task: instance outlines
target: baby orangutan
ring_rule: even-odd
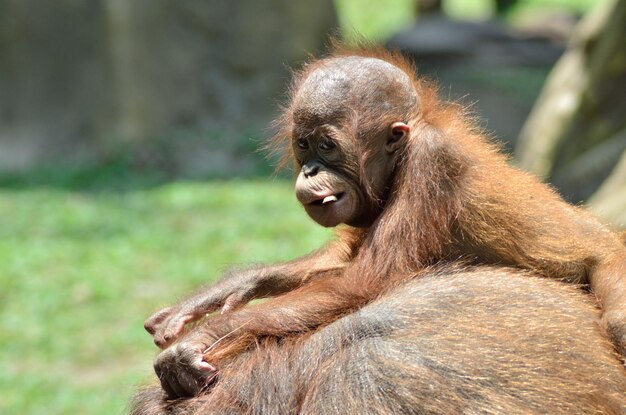
[[[219,376],[220,367],[265,338],[284,338],[307,334],[361,308],[390,289],[415,276],[426,266],[463,259],[466,264],[494,264],[526,269],[542,276],[589,285],[601,304],[605,328],[622,356],[626,351],[626,250],[618,234],[603,226],[587,212],[562,200],[551,188],[530,175],[509,165],[505,156],[473,125],[460,106],[439,101],[434,88],[414,75],[414,68],[401,56],[383,51],[337,49],[329,56],[306,65],[293,81],[289,103],[278,123],[280,131],[273,140],[273,147],[293,161],[299,172],[295,186],[296,195],[310,217],[324,227],[340,226],[335,240],[317,252],[290,262],[233,272],[211,288],[179,304],[157,312],[144,325],[162,351],[154,365],[163,388],[170,398],[193,395]],[[184,335],[184,325],[221,308],[221,312]],[[275,297],[261,304],[240,308],[253,298]]]

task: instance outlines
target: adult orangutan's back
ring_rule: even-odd
[[[282,340],[268,339],[255,350],[242,355],[222,369],[214,389],[193,398],[166,403],[160,387],[144,390],[136,398],[133,414],[346,414],[430,414],[481,413],[626,414],[626,373],[611,345],[601,331],[599,313],[590,302],[589,297],[570,286],[505,268],[482,268],[458,269],[448,268],[428,272],[399,286],[354,314],[348,315],[308,336]]]

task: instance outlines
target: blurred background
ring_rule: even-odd
[[[416,60],[419,74],[438,80],[443,97],[463,101],[479,119],[479,124],[513,156],[511,162],[553,184],[571,202],[588,204],[602,219],[620,229],[626,225],[626,0],[236,0],[68,0],[49,2],[34,0],[0,0],[0,414],[123,414],[132,391],[139,384],[153,381],[152,362],[157,350],[142,327],[144,317],[218,277],[227,265],[290,259],[320,246],[331,234],[310,222],[293,197],[288,173],[274,174],[271,161],[258,151],[287,85],[290,67],[298,67],[311,55],[323,53],[330,34],[351,42],[361,37],[403,51]]]

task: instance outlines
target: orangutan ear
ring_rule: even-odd
[[[406,140],[408,136],[410,131],[410,127],[406,123],[402,122],[394,122],[389,128],[386,144],[385,142],[385,149],[388,153],[392,153],[402,146]]]

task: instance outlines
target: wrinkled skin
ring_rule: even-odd
[[[343,157],[337,143],[343,140],[332,140],[330,134],[322,131],[339,131],[335,128],[314,128],[311,133],[305,133],[312,128],[305,125],[300,127],[297,134],[303,134],[294,140],[294,153],[301,168],[295,185],[296,196],[310,217],[322,226],[329,227],[345,224],[357,227],[366,227],[371,225],[381,211],[380,201],[384,199],[387,190],[385,186],[392,172],[387,166],[395,165],[396,150],[408,133],[409,127],[400,121],[390,125],[383,145],[380,145],[366,169],[376,170],[385,172],[382,176],[372,174],[372,177],[379,177],[383,179],[369,184],[370,189],[364,189],[360,184],[358,173],[347,171],[340,171],[332,166],[340,164]]]

